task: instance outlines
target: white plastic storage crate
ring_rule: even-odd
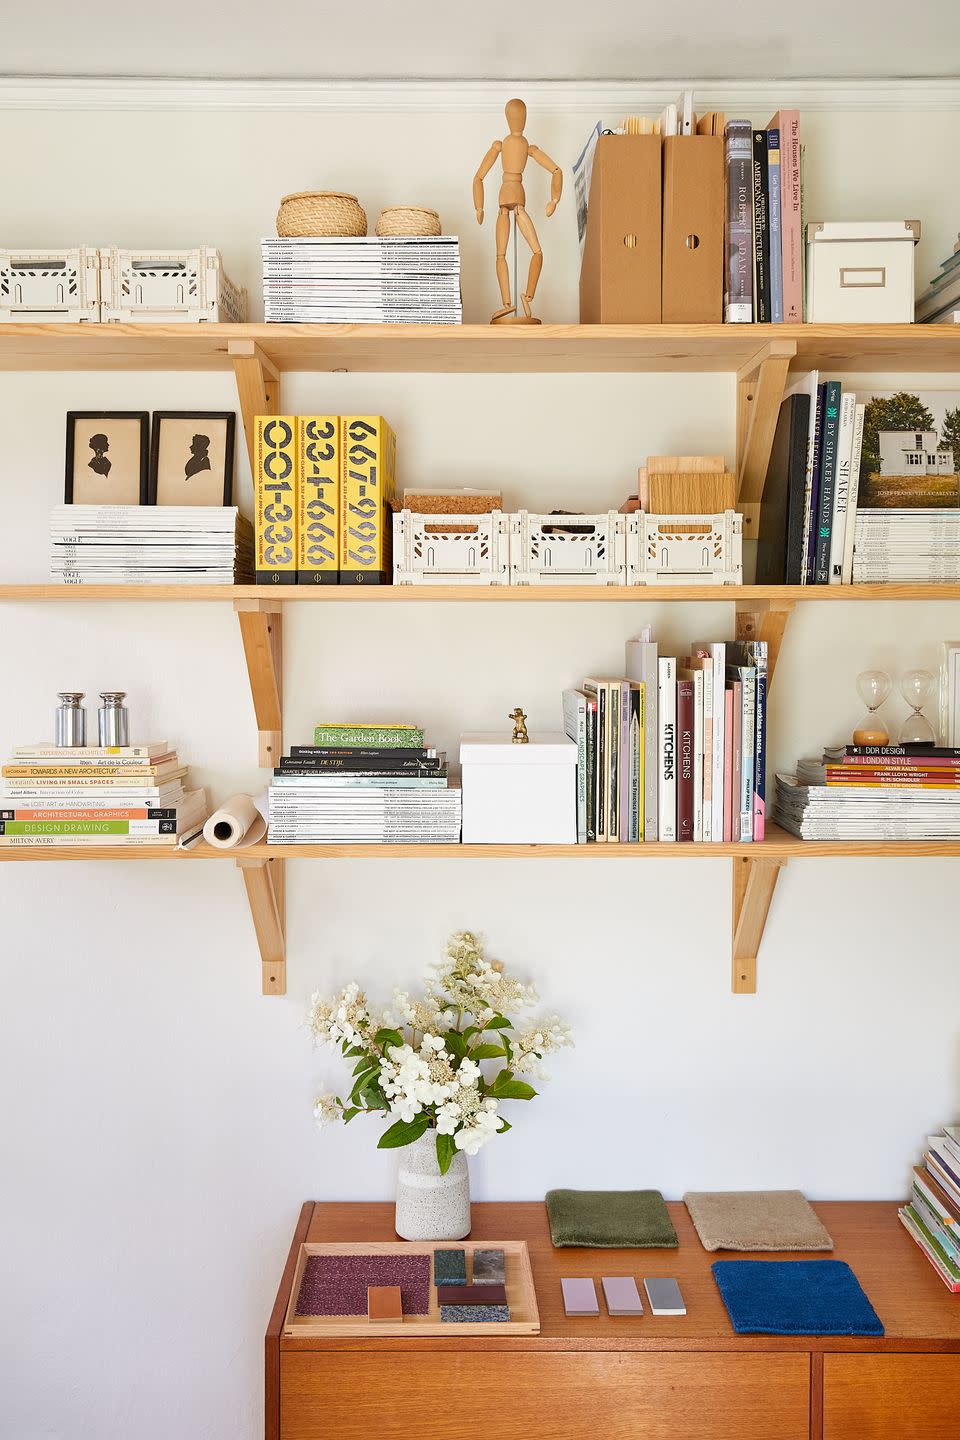
[[[915,301],[915,248],[920,236],[920,221],[862,222],[815,222],[807,225],[807,321],[814,323],[913,323]]]
[[[540,514],[522,510],[510,516],[510,561],[511,583],[517,585],[583,584],[588,585],[625,585],[627,581],[626,543],[627,517],[616,511],[586,515]]]
[[[64,323],[96,322],[100,319],[98,253],[95,248],[78,247],[72,249],[19,251],[0,249],[0,322]]]
[[[225,274],[219,250],[207,247],[168,251],[129,250],[112,247],[100,251],[100,271],[101,317],[104,322],[242,322],[246,317],[246,292],[233,284]]]
[[[675,584],[742,585],[742,514],[730,510],[714,515],[694,515],[660,516],[641,513],[629,516],[630,583],[640,585]]]
[[[394,515],[394,584],[442,584],[507,585],[510,581],[509,554],[509,518],[499,511],[482,514],[421,514],[403,510]]]

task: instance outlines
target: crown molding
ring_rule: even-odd
[[[121,111],[226,110],[411,112],[416,111],[486,111],[499,107],[511,91],[519,90],[536,110],[579,114],[607,121],[624,113],[658,110],[692,84],[700,107],[750,113],[790,106],[808,111],[911,110],[960,110],[960,77],[864,79],[795,79],[751,81],[659,79],[638,81],[556,80],[325,80],[86,77],[0,77],[0,109]]]

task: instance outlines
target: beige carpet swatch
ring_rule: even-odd
[[[745,1251],[808,1251],[833,1249],[832,1239],[801,1192],[796,1190],[779,1191],[707,1192],[688,1192],[683,1198],[704,1248],[708,1251],[726,1250]]]

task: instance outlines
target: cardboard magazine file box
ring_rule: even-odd
[[[593,164],[585,239],[580,278],[580,321],[584,324],[634,324],[659,323],[661,318],[661,158],[662,142],[659,136],[610,136],[599,137]]]
[[[721,323],[723,318],[725,185],[724,170],[724,139],[719,136],[671,136],[663,141],[663,210],[661,319],[664,324]]]
[[[577,768],[577,745],[561,733],[531,734],[528,744],[515,743],[509,730],[500,733],[466,734],[461,737],[460,756],[462,775],[462,840],[464,844],[577,844],[576,786]]]

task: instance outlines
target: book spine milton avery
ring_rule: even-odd
[[[727,323],[750,323],[753,319],[753,249],[754,241],[752,164],[753,152],[752,129],[748,120],[731,120],[726,127],[726,183],[725,278],[724,318]]]
[[[257,584],[295,584],[297,577],[297,486],[295,416],[262,416],[255,419],[254,505],[256,540],[255,578]]]
[[[393,430],[382,417],[348,416],[341,419],[341,497],[340,584],[388,584],[392,578],[392,524],[391,507],[394,501],[396,444]]]
[[[339,416],[298,416],[296,421],[297,485],[297,584],[333,584],[339,581],[340,469],[340,437]]]

